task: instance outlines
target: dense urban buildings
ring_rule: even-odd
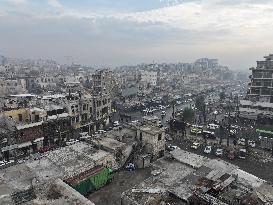
[[[273,133],[270,124],[272,97],[271,89],[272,79],[270,78],[272,55],[268,55],[265,61],[258,61],[257,68],[252,68],[251,83],[248,83],[243,73],[231,71],[227,66],[220,65],[219,59],[200,58],[191,63],[158,63],[97,69],[76,64],[63,65],[51,60],[26,60],[1,57],[0,106],[0,204],[47,204],[108,205],[179,204],[217,204],[255,205],[270,204],[273,198],[272,177],[273,160],[272,155]],[[254,111],[258,113],[256,117],[252,117]]]

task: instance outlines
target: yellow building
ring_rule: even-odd
[[[15,123],[24,123],[29,122],[29,112],[28,110],[24,108],[20,108],[20,109],[8,111],[3,112],[4,115],[11,118],[17,122]]]

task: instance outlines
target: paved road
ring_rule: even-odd
[[[161,111],[155,111],[153,115],[152,114],[149,116],[157,116],[162,121],[162,125],[165,126],[167,125],[166,120],[169,120],[172,116],[173,111],[172,107],[168,107],[170,108],[166,108],[166,114],[162,119],[161,115]],[[134,111],[136,112],[131,112],[125,113],[131,116],[131,120],[142,120],[142,117],[145,116],[142,112],[138,111]],[[178,110],[186,108],[184,107],[189,107],[192,105],[188,103],[189,104],[185,104],[177,105],[175,107],[175,111]],[[116,113],[114,119],[118,120],[119,118]]]
[[[271,157],[269,153],[268,155],[270,159],[271,158],[271,160],[265,161],[261,160],[261,158],[257,158],[251,155],[248,155],[246,159],[241,159],[237,158],[233,160],[229,160],[226,155],[226,153],[220,158],[228,162],[236,165],[242,169],[243,170],[269,182],[273,184],[273,171],[272,173],[273,167],[273,161]],[[220,157],[216,157],[214,154],[217,147],[214,147],[213,152],[210,154],[206,154],[203,152],[206,145],[205,144],[200,147],[196,150],[190,148],[192,144],[192,142],[188,140],[184,140],[183,138],[178,138],[171,142],[170,143],[170,144],[175,145],[179,147],[184,150],[188,151],[204,156],[214,159]]]

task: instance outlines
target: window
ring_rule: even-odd
[[[18,114],[19,122],[22,122],[23,118],[22,119],[22,114]]]
[[[140,141],[142,141],[143,137],[142,132],[140,134]]]
[[[161,141],[162,139],[162,134],[158,134],[158,141]]]
[[[39,122],[39,115],[35,115],[35,122]]]

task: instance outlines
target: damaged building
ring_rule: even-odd
[[[218,205],[268,205],[272,203],[273,195],[273,187],[265,181],[240,169],[236,166],[221,160],[213,160],[185,151],[177,149],[172,151],[170,157],[165,157],[158,160],[153,164],[153,170],[150,177],[134,187],[126,191],[122,194],[121,201],[121,205],[139,205],[146,204],[150,205],[161,204],[169,204],[184,205],[188,204],[193,205],[205,205],[209,204]]]

